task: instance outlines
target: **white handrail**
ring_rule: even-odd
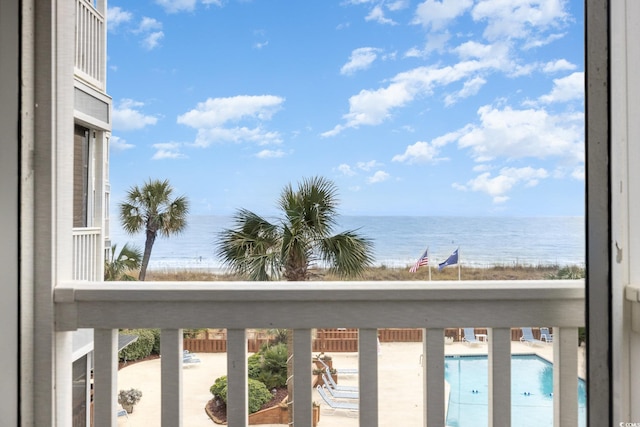
[[[441,427],[444,423],[444,328],[472,325],[489,328],[490,416],[493,425],[510,424],[510,371],[501,368],[510,353],[509,328],[534,325],[552,325],[554,330],[554,425],[577,426],[577,328],[584,325],[584,281],[570,281],[391,282],[143,282],[64,282],[55,288],[56,328],[60,331],[89,327],[104,331],[96,335],[95,351],[112,355],[94,367],[111,372],[116,357],[113,330],[126,327],[161,328],[163,335],[178,343],[181,328],[222,327],[229,330],[229,427],[246,426],[246,363],[246,328],[288,328],[294,330],[294,376],[296,409],[293,420],[300,426],[311,426],[311,385],[309,371],[311,363],[311,328],[360,327],[359,376],[361,394],[359,425],[369,427],[378,425],[376,328],[393,327],[425,328],[424,351],[426,358],[424,377],[426,425]],[[174,425],[180,406],[181,347],[177,344],[163,347],[163,357],[174,362],[161,365],[163,380],[173,384],[168,395],[163,394],[163,405],[171,408],[162,419],[163,424]],[[96,426],[111,426],[115,416],[112,399],[96,397],[96,413],[107,414],[107,420],[96,420]]]
[[[103,254],[100,248],[101,246],[102,232],[99,227],[88,227],[84,228],[73,228],[73,279],[78,280],[95,281],[101,279],[102,270]]]
[[[106,32],[105,19],[94,7],[91,2],[84,0],[77,0],[76,2],[75,73],[84,80],[100,90],[105,90],[106,60]]]

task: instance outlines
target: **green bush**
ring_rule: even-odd
[[[248,357],[248,377],[251,379],[259,379],[260,374],[262,369],[262,357],[260,353],[256,353]]]
[[[248,399],[249,413],[257,412],[261,407],[273,397],[272,395],[265,385],[257,380],[249,379],[248,382]],[[216,397],[226,403],[227,401],[227,376],[223,376],[216,379],[214,383],[210,388],[210,392]]]
[[[151,353],[154,354],[160,354],[160,338],[161,330],[159,329],[153,329],[149,330],[151,331],[154,337],[154,341]]]
[[[148,329],[124,329],[119,333],[129,335],[138,335],[138,340],[132,343],[119,352],[119,361],[131,361],[140,359],[149,356],[153,349],[155,340],[153,332]]]
[[[266,348],[262,354],[262,361],[261,372],[258,379],[265,384],[268,389],[271,389],[275,387],[283,387],[286,385],[287,373],[287,367],[286,363],[288,354],[286,344],[282,343]]]

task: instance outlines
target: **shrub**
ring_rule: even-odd
[[[256,353],[248,357],[248,377],[252,379],[258,379],[260,375],[262,368],[262,358],[261,353]]]
[[[273,397],[271,393],[264,384],[256,380],[250,379],[248,381],[248,399],[249,413],[257,412],[261,407]],[[210,388],[210,392],[216,397],[226,403],[227,401],[227,376],[223,376],[216,379],[214,383]]]
[[[138,335],[138,340],[130,344],[119,352],[119,361],[128,361],[137,360],[149,356],[152,352],[155,340],[153,332],[148,329],[124,329],[119,333],[130,335]]]
[[[161,330],[159,329],[150,329],[154,337],[154,340],[151,353],[154,354],[160,354],[160,340]]]
[[[286,361],[288,356],[286,344],[282,343],[266,348],[262,354],[262,361],[261,372],[258,379],[265,384],[268,389],[271,389],[275,387],[283,387],[286,385],[287,371]]]

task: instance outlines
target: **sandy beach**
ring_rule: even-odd
[[[395,426],[400,418],[404,427],[419,427],[423,426],[422,415],[422,369],[420,363],[422,343],[382,343],[379,359],[379,390],[380,412],[379,417],[381,426]],[[226,353],[199,353],[198,357],[202,363],[183,368],[183,426],[188,427],[213,427],[217,425],[209,418],[204,409],[207,402],[213,397],[208,390],[218,376],[226,375]],[[161,358],[133,364],[122,368],[118,374],[118,389],[139,388],[143,394],[141,401],[136,405],[132,414],[118,419],[118,426],[135,426],[144,427],[160,425],[160,368]],[[358,427],[358,417],[341,410],[333,414],[323,402],[321,408],[320,427]],[[512,342],[512,354],[530,354],[535,353],[552,362],[553,351],[551,345],[537,345],[531,346],[516,342]],[[465,354],[486,354],[487,349],[485,345],[466,345],[459,342],[444,346],[446,355]],[[356,368],[358,364],[358,353],[332,353],[334,368]],[[585,366],[583,349],[578,349],[578,374],[583,378]],[[357,385],[358,376],[340,376],[339,383],[346,385]],[[322,402],[321,397],[314,391],[314,402]],[[284,424],[265,425],[276,427]]]

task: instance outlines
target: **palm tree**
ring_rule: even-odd
[[[110,259],[105,260],[105,268],[104,281],[130,281],[137,280],[127,272],[134,271],[140,268],[142,257],[142,251],[135,247],[125,244],[122,248],[117,256],[116,255],[117,246],[115,243],[111,248],[111,254]]]
[[[256,214],[244,209],[238,210],[234,217],[235,227],[223,231],[217,247],[217,254],[227,266],[237,273],[247,275],[250,280],[260,281],[285,279],[289,281],[304,281],[310,278],[310,268],[319,261],[331,271],[343,277],[359,276],[372,262],[372,241],[361,236],[354,230],[331,234],[336,223],[337,209],[337,189],[334,183],[321,177],[314,177],[302,181],[295,192],[290,183],[283,190],[278,204],[284,216],[276,223],[272,223]],[[293,334],[288,330],[287,341],[289,355],[287,366],[288,372],[287,376],[291,379],[292,367]],[[289,399],[289,422],[292,423],[293,401]],[[293,397],[293,381],[288,380],[288,395]]]
[[[162,181],[149,179],[141,188],[135,186],[131,187],[127,193],[125,201],[119,205],[120,209],[120,217],[125,231],[131,235],[144,229],[146,233],[145,247],[139,276],[139,280],[144,281],[153,245],[158,234],[165,237],[182,232],[186,226],[186,218],[189,207],[189,202],[185,196],[172,198],[173,189],[167,180]]]

